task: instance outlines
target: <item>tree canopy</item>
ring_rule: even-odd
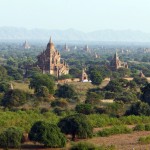
[[[63,133],[67,134],[71,134],[72,136],[72,140],[75,140],[76,136],[80,137],[78,138],[87,138],[92,137],[93,129],[87,117],[86,116],[86,115],[81,114],[78,114],[74,115],[68,116],[64,118],[59,121],[58,125]]]

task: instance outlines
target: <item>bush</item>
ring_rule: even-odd
[[[68,104],[67,100],[63,99],[56,99],[55,101],[51,102],[51,106],[53,107],[57,107],[55,106],[59,107],[63,107],[63,108],[68,106]]]
[[[104,137],[107,136],[118,134],[125,134],[130,133],[133,131],[131,129],[126,127],[127,126],[114,126],[114,127],[103,129],[103,130],[98,132],[98,136]]]
[[[146,124],[145,127],[145,131],[150,131],[150,124]]]
[[[87,138],[92,137],[93,131],[93,129],[87,117],[86,116],[86,115],[81,114],[78,114],[74,115],[68,116],[60,120],[60,123],[59,121],[58,125],[63,133],[67,134],[71,134],[72,136],[72,140],[75,140],[76,136],[76,135],[80,138]]]
[[[140,145],[141,144],[150,144],[150,136],[145,136],[147,137],[140,137],[138,141]]]
[[[89,114],[93,113],[93,108],[91,104],[78,104],[77,106],[76,104],[75,111],[78,113],[80,113],[88,115]]]
[[[146,103],[140,101],[138,102],[137,102],[131,105],[130,109],[128,110],[127,110],[126,114],[129,115],[138,115],[136,116],[141,115],[149,116],[150,114],[150,106]]]
[[[137,125],[132,129],[135,131],[145,131],[145,125],[143,124],[139,124]]]
[[[56,96],[63,98],[74,98],[77,94],[74,89],[73,86],[66,84],[62,85],[58,85],[58,90],[56,92]]]
[[[9,148],[19,148],[21,146],[21,142],[23,135],[22,131],[18,128],[14,127],[10,127],[12,128],[9,128],[0,134],[0,147],[8,149]]]
[[[10,90],[7,92],[5,94],[2,100],[2,106],[7,107],[13,107],[13,106],[17,107],[22,105],[26,102],[26,98],[27,94],[23,91],[18,89],[13,89],[15,90]]]
[[[98,150],[98,148],[92,144],[91,143],[81,142],[79,143],[74,145],[69,149],[72,150]]]
[[[55,125],[41,121],[39,121],[35,123],[32,127],[29,133],[29,139],[32,141],[38,142],[43,144],[47,147],[55,148],[57,147],[61,148],[59,147],[64,147],[66,144],[66,140],[65,136],[61,133],[59,128]]]
[[[112,146],[104,146],[104,145],[97,147],[94,145],[90,143],[83,142],[79,142],[81,143],[78,143],[74,145],[69,149],[72,150],[115,150],[115,146],[111,145]]]

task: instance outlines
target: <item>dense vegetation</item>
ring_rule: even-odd
[[[99,54],[101,58],[95,58],[93,54],[87,53],[79,49],[70,51],[68,53],[61,51],[62,57],[66,60],[70,67],[70,74],[62,76],[58,79],[56,77],[42,73],[40,69],[35,65],[36,57],[43,47],[38,45],[34,46],[29,50],[25,50],[14,45],[11,46],[4,43],[0,45],[0,130],[0,147],[7,148],[11,147],[20,148],[23,134],[29,134],[29,138],[31,141],[38,142],[48,147],[64,147],[66,144],[66,138],[64,134],[73,136],[70,140],[73,140],[87,138],[91,138],[94,136],[109,136],[116,134],[130,133],[133,131],[150,131],[150,84],[145,77],[140,77],[139,74],[142,70],[146,77],[150,77],[150,54],[139,53],[140,49],[137,47],[130,47],[130,51],[127,53],[121,53],[121,47],[118,47],[120,58],[125,61],[128,61],[129,69],[121,68],[115,71],[110,70],[109,64],[115,51],[116,46],[108,46],[101,48],[97,46],[93,46],[93,51]],[[82,70],[84,66],[91,82],[91,83],[72,82],[63,84],[58,80],[68,79],[81,78]],[[96,149],[101,150],[105,149],[112,150],[116,148],[114,147],[101,146],[99,147],[84,143],[80,143],[72,146],[71,149]],[[149,137],[139,139],[140,143],[147,141],[149,142]],[[103,130],[93,133],[93,128],[98,128],[103,127]],[[133,130],[124,125],[136,125]],[[127,80],[127,78],[132,76],[133,80]],[[112,100],[112,103],[106,103],[107,100]],[[104,81],[105,78],[110,78],[111,80]],[[109,128],[104,128],[108,126],[113,126]],[[62,49],[61,45],[59,48]]]

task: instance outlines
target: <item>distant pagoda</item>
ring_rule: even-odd
[[[59,77],[63,75],[65,75],[69,73],[69,67],[67,63],[63,60],[62,62],[60,61],[61,57],[61,56],[57,49],[55,49],[55,47],[53,43],[52,42],[51,37],[50,40],[45,51],[41,52],[41,54],[37,56],[38,61],[37,62],[37,66],[41,69],[43,73],[47,73],[53,75],[57,77]]]
[[[25,41],[22,47],[25,49],[30,49],[30,46],[27,41]]]

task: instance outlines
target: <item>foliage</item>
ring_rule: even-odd
[[[48,123],[47,123],[43,121],[37,121],[39,122],[35,122],[31,129],[29,133],[29,139],[32,141],[38,142],[43,144],[47,147],[55,147],[53,148],[60,147],[64,147],[66,143],[66,139],[64,135],[61,133],[59,128],[55,125]]]
[[[33,110],[21,111],[21,110],[13,112],[12,111],[8,111],[4,110],[6,111],[0,111],[0,132],[4,131],[5,129],[10,127],[12,126],[21,127],[25,132],[29,132],[30,129],[32,125],[36,122],[40,120],[47,121],[48,121],[53,124],[57,124],[58,120],[59,122],[59,117],[53,113],[51,112],[49,112],[41,113],[41,111]]]
[[[21,146],[21,142],[23,135],[22,131],[18,128],[14,127],[10,127],[12,128],[9,128],[4,131],[0,134],[0,147],[8,149],[6,148],[19,148]]]
[[[141,89],[142,93],[142,96],[141,97],[142,101],[147,102],[149,105],[150,103],[150,84],[149,82],[146,86]]]
[[[90,79],[92,82],[92,84],[96,85],[100,85],[102,81],[102,77],[100,72],[95,70],[93,71],[91,71],[90,74]]]
[[[106,92],[107,91],[113,92],[120,93],[124,90],[123,89],[121,82],[118,81],[120,80],[114,79],[116,80],[111,80],[105,88]]]
[[[39,87],[39,88],[36,94],[38,97],[48,97],[49,95],[49,90],[46,86],[43,86]]]
[[[5,81],[1,82],[0,83],[0,92],[7,92],[8,91],[10,86],[9,83],[8,83]]]
[[[58,85],[58,91],[57,89],[56,94],[58,97],[67,98],[74,98],[77,94],[75,91],[75,90],[72,85],[65,84],[63,85]]]
[[[35,93],[39,93],[41,90],[41,86],[44,86],[48,88],[46,89],[48,89],[50,94],[54,94],[54,80],[49,75],[45,74],[34,74],[36,75],[32,76],[29,87],[35,90]]]
[[[91,143],[81,142],[79,143],[74,145],[69,149],[72,150],[98,150],[98,148],[92,144]]]
[[[110,128],[106,128],[101,131],[100,131],[96,134],[99,134],[97,135],[103,137],[117,134],[123,134],[130,133],[133,131],[131,129],[125,126],[121,125],[119,126],[115,126]]]
[[[148,82],[146,78],[136,77],[134,77],[133,80],[136,84],[142,87],[146,85]]]
[[[66,144],[66,140],[65,136],[61,133],[59,128],[56,125],[44,122],[45,121],[37,121],[39,122],[35,122],[31,129],[29,133],[29,139],[32,141],[38,142],[43,144],[47,147],[52,147],[50,148],[55,147],[53,148],[60,147],[64,147]]]
[[[105,113],[111,115],[109,116],[119,117],[124,115],[125,113],[125,105],[121,102],[115,102],[111,104],[107,104],[105,108]]]
[[[7,107],[13,107],[13,106],[17,107],[23,105],[26,101],[27,99],[26,98],[27,94],[23,91],[18,89],[13,89],[15,90],[10,90],[4,94],[4,96],[2,100],[2,106]]]
[[[133,130],[136,131],[150,131],[150,124],[139,124],[135,126]]]
[[[129,103],[129,104],[138,100],[136,93],[128,91],[124,92],[122,92],[122,93],[117,95],[115,99],[115,101],[122,101],[124,103]]]
[[[111,145],[112,146],[105,146],[103,145],[98,147],[90,143],[84,142],[80,142],[78,143],[73,145],[70,149],[71,150],[115,150],[115,146]]]
[[[145,125],[143,124],[139,124],[137,125],[132,129],[135,131],[145,131]]]
[[[150,106],[146,103],[142,102],[138,101],[140,102],[137,102],[131,105],[129,109],[130,110],[127,110],[126,114],[129,115],[138,115],[136,116],[141,115],[149,116],[150,114]]]
[[[91,104],[77,104],[75,108],[75,111],[78,113],[86,114],[87,115],[93,113],[93,108]]]
[[[3,81],[7,76],[7,70],[4,68],[6,67],[0,66],[0,80]]]
[[[66,134],[71,134],[72,136],[72,140],[75,140],[76,135],[80,138],[87,138],[92,137],[93,129],[89,121],[85,115],[81,114],[78,114],[74,115],[68,116],[60,120],[60,123],[59,121],[58,125],[61,129],[62,132]]]
[[[104,99],[105,95],[105,93],[98,88],[94,89],[96,88],[88,90],[87,94],[86,95],[86,99],[85,103],[91,104],[95,105],[93,104],[99,104],[100,102],[100,100]]]
[[[63,108],[68,106],[68,103],[66,99],[57,99],[53,101],[52,100],[51,105],[53,107],[57,107],[55,106],[62,107]]]
[[[140,137],[138,141],[139,144],[150,144],[150,136],[146,136],[144,137]]]

